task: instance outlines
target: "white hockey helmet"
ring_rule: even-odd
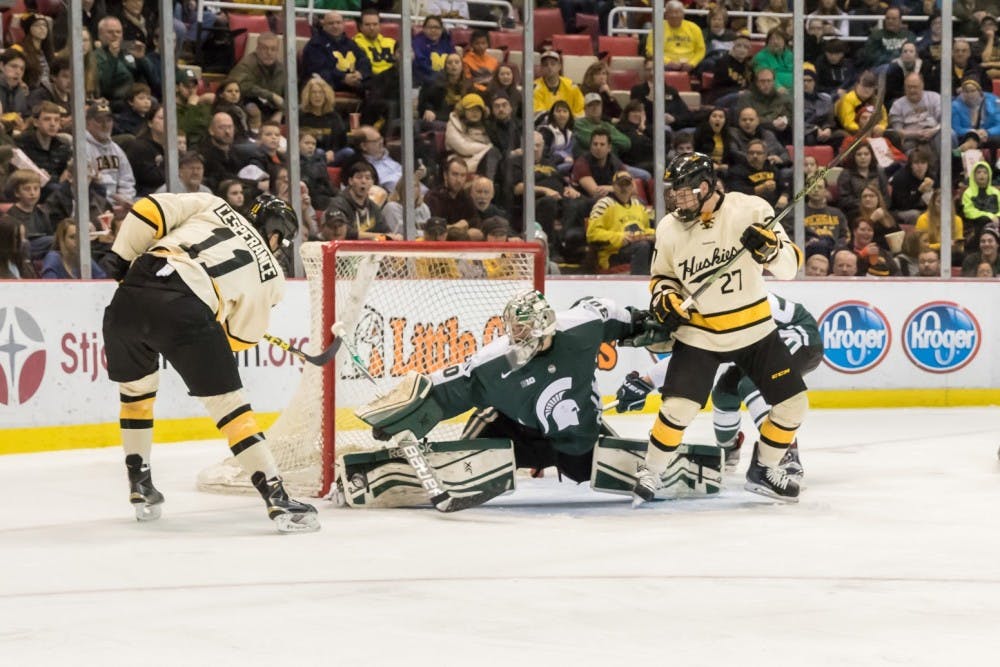
[[[513,355],[510,359],[512,368],[520,367],[532,358],[542,346],[544,341],[551,338],[556,330],[556,319],[555,312],[541,292],[533,289],[519,293],[509,300],[503,312],[503,319]]]

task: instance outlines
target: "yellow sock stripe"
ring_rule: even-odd
[[[152,420],[153,416],[153,407],[155,400],[155,394],[139,400],[122,401],[120,408],[120,420]]]
[[[681,444],[683,433],[683,428],[672,423],[664,417],[662,413],[658,413],[650,434],[650,444],[659,449],[665,451],[673,451]]]
[[[767,417],[761,426],[760,431],[761,439],[772,446],[779,447],[787,447],[795,438],[797,429],[784,427],[772,421],[770,417]]]
[[[245,449],[263,438],[262,434],[253,411],[246,411],[223,425],[220,429],[227,438],[234,455]]]

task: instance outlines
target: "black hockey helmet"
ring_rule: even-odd
[[[698,207],[693,209],[676,209],[673,214],[683,222],[691,222],[699,217],[702,205],[714,193],[716,184],[716,174],[712,159],[704,154],[695,152],[676,156],[671,162],[664,177],[674,192],[690,188],[695,191],[698,199]],[[708,194],[703,196],[700,192],[700,185],[703,181],[709,184]]]
[[[268,193],[263,193],[254,200],[247,214],[247,218],[263,237],[267,241],[275,231],[279,234],[279,244],[294,237],[298,230],[298,217],[293,210],[287,203],[275,196]]]

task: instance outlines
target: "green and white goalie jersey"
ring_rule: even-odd
[[[551,346],[519,368],[511,370],[506,354],[511,346],[507,336],[499,337],[473,355],[466,363],[448,367],[430,375],[433,385],[431,396],[444,408],[445,418],[454,417],[472,408],[491,408],[551,439],[554,448],[567,454],[582,454],[593,448],[598,438],[602,420],[601,396],[596,383],[597,356],[601,344],[628,336],[632,332],[631,315],[627,310],[606,299],[586,298],[576,303],[570,310],[556,313],[557,326]]]

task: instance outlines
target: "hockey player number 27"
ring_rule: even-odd
[[[727,294],[742,290],[742,280],[741,269],[736,269],[719,277],[722,281],[721,292]],[[732,286],[733,281],[736,281],[736,285]]]
[[[236,270],[253,262],[255,258],[249,251],[237,248],[232,251],[232,258],[211,266],[203,264],[209,276],[215,278]],[[212,230],[212,235],[200,242],[192,245],[187,250],[188,255],[193,259],[197,259],[200,253],[211,247],[235,237],[236,233],[226,227],[217,227]]]

